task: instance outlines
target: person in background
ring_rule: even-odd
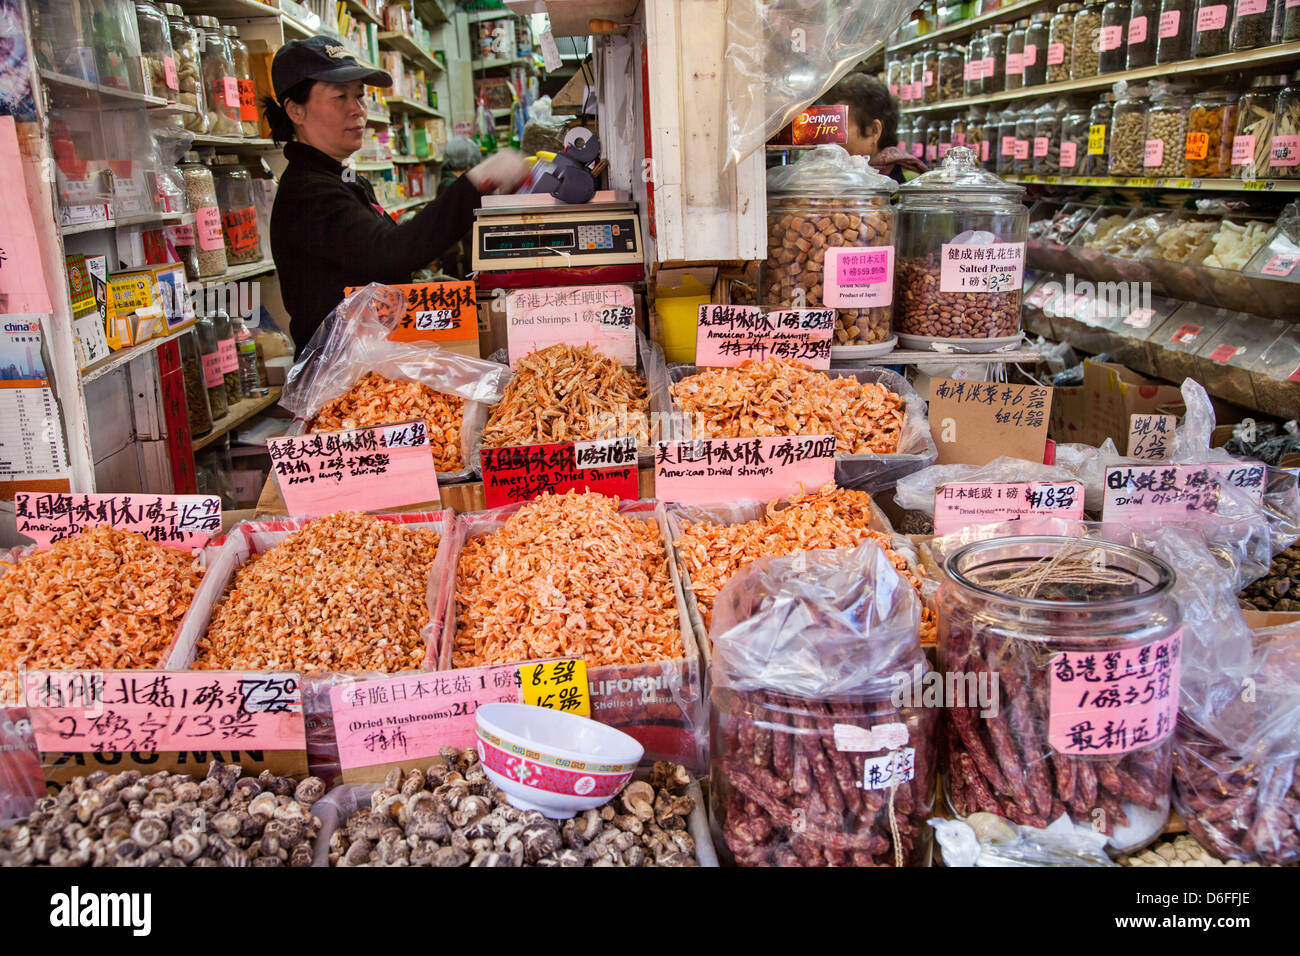
[[[440,199],[446,191],[452,189],[465,172],[480,162],[482,157],[481,148],[473,141],[465,137],[454,137],[447,142],[443,151],[442,174],[436,195]],[[472,249],[470,236],[465,236],[457,243],[447,249],[440,258],[441,269],[445,274],[460,279],[467,278],[472,267]]]
[[[898,105],[885,84],[874,77],[861,73],[850,73],[844,77],[818,101],[819,105],[847,105],[849,109],[849,135],[845,147],[850,154],[867,157],[872,167],[901,183],[906,180],[905,172],[921,173],[928,169],[925,163],[899,148],[897,131],[899,116]]]

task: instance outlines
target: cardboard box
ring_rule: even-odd
[[[188,293],[187,282],[183,265],[179,263],[168,263],[120,272],[114,275],[114,281],[136,277],[150,280],[153,303],[161,306],[163,313],[163,324],[155,334],[166,335],[196,323],[196,316]]]
[[[1122,452],[1126,448],[1130,415],[1161,412],[1181,415],[1184,409],[1181,393],[1177,387],[1145,378],[1123,366],[1089,360],[1085,362],[1084,384],[1079,387],[1063,387],[1055,389],[1051,414],[1050,437],[1059,442],[1071,442],[1099,446],[1109,437]]]
[[[152,338],[163,321],[163,313],[158,286],[150,275],[129,274],[119,276],[115,275],[108,280],[108,314],[106,324],[106,332],[109,348],[114,351],[129,347]]]

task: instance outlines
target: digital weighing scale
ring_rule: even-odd
[[[480,288],[509,288],[605,282],[642,282],[644,256],[635,202],[606,202],[576,205],[491,207],[476,210],[472,234],[474,242],[472,265],[477,272]]]

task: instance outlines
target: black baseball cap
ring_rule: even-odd
[[[393,84],[392,76],[384,71],[362,65],[338,40],[324,36],[315,36],[305,39],[294,39],[284,44],[276,53],[273,59],[271,74],[276,100],[282,102],[285,93],[301,82],[308,79],[327,82],[344,83],[361,80],[370,86],[389,87]]]

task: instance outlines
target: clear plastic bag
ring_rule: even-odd
[[[1107,836],[1088,824],[1074,823],[1064,814],[1044,829],[1019,826],[989,813],[976,813],[963,820],[934,819],[930,821],[943,854],[943,864],[948,867],[1073,866],[1117,867],[1105,850]]]
[[[895,487],[895,503],[907,511],[920,511],[932,516],[934,512],[935,493],[941,485],[953,482],[1012,482],[1041,481],[1062,482],[1076,480],[1076,476],[1062,466],[1050,465],[1003,456],[982,465],[954,464],[934,465],[900,479]]]

